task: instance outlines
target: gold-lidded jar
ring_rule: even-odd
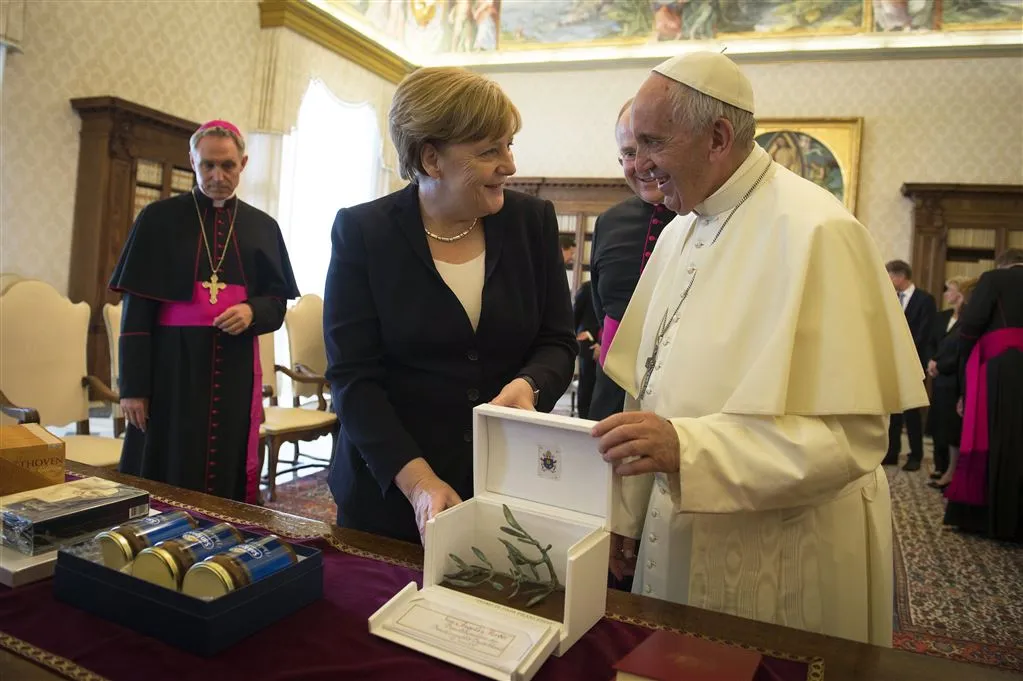
[[[208,557],[224,551],[242,542],[243,538],[237,529],[225,522],[210,527],[186,532],[179,538],[162,542],[153,547],[145,549],[138,554],[133,566],[133,576],[169,589],[180,590],[183,577],[190,567]]]
[[[163,513],[123,523],[97,535],[96,539],[106,566],[118,570],[134,560],[141,551],[163,541],[176,538],[198,525],[197,521],[185,511],[176,511]]]
[[[214,555],[191,567],[186,574],[182,586],[182,592],[188,595],[201,598],[217,598],[274,574],[298,562],[298,558],[293,548],[274,535],[269,535],[256,540],[235,546],[224,552]]]

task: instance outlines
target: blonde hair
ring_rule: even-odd
[[[957,288],[965,301],[976,286],[980,278],[963,275],[958,275],[949,278],[946,282],[946,286],[953,285]]]
[[[413,183],[426,173],[421,160],[423,148],[428,144],[440,145],[473,142],[516,134],[521,128],[521,117],[519,111],[496,83],[466,69],[447,67],[419,68],[401,81],[394,95],[389,113],[389,128],[392,141],[397,151],[401,177]]]

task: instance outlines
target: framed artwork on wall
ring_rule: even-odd
[[[756,141],[781,165],[825,188],[842,201],[850,211],[855,214],[858,183],[860,148],[863,118],[851,118],[789,119],[764,119],[757,122]]]

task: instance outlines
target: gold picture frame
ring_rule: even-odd
[[[858,181],[863,120],[859,117],[849,118],[772,119],[757,120],[756,140],[780,164],[830,191],[845,204],[849,211],[855,214],[857,205]]]

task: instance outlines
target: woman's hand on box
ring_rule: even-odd
[[[531,411],[535,410],[533,389],[527,381],[521,377],[514,379],[509,383],[503,387],[499,394],[490,402],[494,405],[527,410]]]
[[[421,541],[425,546],[425,529],[427,521],[446,509],[455,506],[462,501],[453,488],[437,476],[424,458],[417,458],[405,465],[395,478],[395,482],[411,504],[415,513],[417,526]]]

